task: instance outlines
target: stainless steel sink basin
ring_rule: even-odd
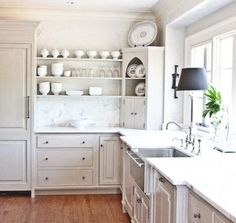
[[[180,151],[173,147],[169,147],[167,148],[160,148],[144,149],[138,149],[138,153],[142,156],[146,158],[159,157],[168,157],[172,158],[179,157],[190,157],[190,156]]]

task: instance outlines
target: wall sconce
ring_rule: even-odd
[[[179,74],[177,73],[178,65],[175,65],[175,73],[172,74],[172,89],[174,89],[174,98],[177,99],[178,98],[177,95],[177,91],[176,93],[177,89],[177,78],[179,78]]]

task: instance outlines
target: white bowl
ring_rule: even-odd
[[[99,54],[103,60],[104,59],[105,59],[110,56],[110,55],[109,51],[100,51]]]
[[[45,58],[49,55],[49,51],[45,48],[43,48],[40,53],[40,55],[44,58]]]
[[[66,77],[70,77],[71,75],[71,70],[66,70],[68,71],[64,71],[64,76]]]
[[[89,95],[94,96],[98,96],[102,95],[102,88],[100,87],[89,87]]]
[[[61,76],[63,73],[63,63],[52,63],[51,66],[51,71],[52,75],[57,76]]]
[[[119,58],[121,54],[120,51],[112,51],[111,54],[113,58],[114,59],[118,59]]]
[[[62,90],[62,83],[51,83],[51,90],[54,95],[58,95]]]
[[[61,55],[64,57],[62,58],[67,58],[70,54],[68,50],[67,49],[63,49],[61,52]]]
[[[86,53],[82,50],[76,50],[74,53],[77,58],[80,58],[84,56],[85,54]]]
[[[60,54],[58,50],[57,49],[53,49],[51,52],[51,56],[52,54],[53,58],[57,58],[59,55]]]
[[[87,51],[87,54],[90,59],[94,58],[97,54],[97,52],[95,51]]]

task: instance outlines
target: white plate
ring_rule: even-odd
[[[144,77],[146,73],[145,68],[143,64],[141,64],[137,66],[135,70],[135,76],[139,78],[140,78]]]
[[[147,46],[154,42],[155,39],[157,35],[158,30],[156,25],[154,22],[150,21],[142,21],[144,22],[139,22],[133,25],[129,31],[128,38],[128,42],[131,47],[142,46]]]
[[[127,69],[127,73],[128,77],[133,78],[131,77],[135,77],[135,73],[136,67],[139,65],[135,64],[130,64],[132,65],[129,65]]]
[[[145,84],[146,83],[142,82],[138,84],[137,85],[135,88],[135,94],[138,96],[144,96],[145,94]]]

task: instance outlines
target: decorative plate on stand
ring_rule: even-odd
[[[135,94],[138,96],[144,96],[145,94],[145,84],[146,83],[142,82],[138,84],[137,85],[135,88]]]
[[[143,78],[144,77],[146,73],[145,68],[143,64],[141,64],[137,66],[135,70],[135,76],[138,78]]]
[[[127,71],[127,76],[131,78],[135,77],[136,74],[135,73],[136,67],[139,65],[135,64],[132,64],[128,66]]]
[[[153,43],[157,35],[158,29],[157,30],[157,25],[152,21],[142,21],[144,22],[139,22],[133,25],[129,31],[128,38],[128,42],[131,47],[134,47],[147,46]]]

